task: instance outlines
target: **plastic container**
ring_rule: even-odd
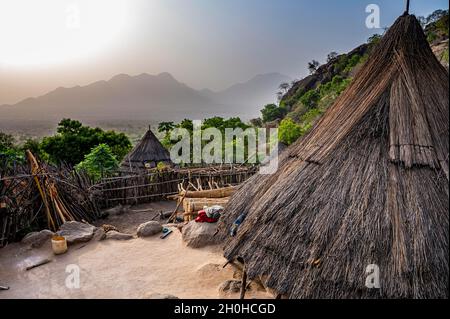
[[[55,255],[64,254],[67,250],[67,242],[65,237],[61,236],[53,236],[51,242],[52,240],[52,249]]]

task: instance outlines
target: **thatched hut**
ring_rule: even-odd
[[[318,122],[309,134],[286,150],[281,156],[278,173],[271,175],[256,175],[246,182],[231,199],[221,222],[221,235],[225,238],[224,255],[229,260],[243,260],[249,278],[264,278],[265,285],[281,295],[291,298],[449,298],[449,178],[448,165],[449,143],[449,81],[447,72],[434,56],[418,21],[414,16],[405,14],[390,28],[350,86]],[[378,266],[380,288],[370,289],[366,287],[367,267],[373,264]],[[245,217],[234,238],[229,235],[230,227],[239,215]]]
[[[172,165],[169,152],[167,151],[154,134],[149,127],[148,130],[141,140],[133,149],[124,159],[121,164],[121,171],[128,172],[140,172],[144,171],[148,169],[154,168],[161,162],[167,165]]]

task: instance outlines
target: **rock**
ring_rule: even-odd
[[[146,293],[143,298],[146,299],[180,299],[177,297],[169,294],[151,293]]]
[[[24,244],[29,245],[34,248],[38,248],[42,246],[45,242],[50,242],[50,240],[54,234],[52,231],[48,230],[43,230],[39,232],[33,232],[29,233],[23,238],[21,242]]]
[[[96,227],[89,224],[74,221],[70,221],[63,224],[57,234],[66,238],[68,244],[72,244],[82,242],[88,242],[93,238]]]
[[[240,292],[241,286],[242,286],[241,281],[233,280],[228,280],[219,285],[219,293],[223,294],[234,293]]]
[[[96,241],[100,241],[105,239],[106,238],[106,234],[104,229],[102,228],[104,227],[98,227],[94,232],[93,240]]]
[[[115,231],[110,231],[106,233],[105,238],[105,239],[122,240],[129,240],[134,238],[133,235],[129,234],[122,233]]]
[[[187,246],[194,248],[199,248],[204,247],[210,245],[214,245],[219,243],[219,238],[214,236],[218,227],[217,223],[199,223],[192,221],[183,227],[182,232],[182,239],[186,242]]]
[[[139,225],[139,226],[137,230],[137,235],[140,237],[147,237],[155,235],[161,232],[163,228],[162,226],[159,222],[155,221],[150,221]]]

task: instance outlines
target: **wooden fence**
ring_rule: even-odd
[[[241,184],[255,173],[257,168],[253,166],[240,166],[238,167],[228,166],[226,167],[214,167],[202,168],[169,170],[138,175],[131,175],[104,179],[91,187],[91,192],[98,206],[102,208],[107,208],[115,206],[119,204],[127,205],[139,204],[166,199],[168,196],[177,194],[179,191],[179,185],[182,184],[186,188],[189,183],[192,188],[208,189]]]

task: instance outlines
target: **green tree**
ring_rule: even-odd
[[[160,122],[158,126],[158,132],[163,133],[166,135],[175,128],[175,126],[174,122]]]
[[[14,148],[14,141],[15,141],[13,136],[9,134],[4,133],[0,131],[0,152],[8,150]]]
[[[66,163],[70,165],[75,165],[83,160],[86,155],[95,147],[101,144],[107,144],[118,160],[120,160],[128,153],[132,146],[130,141],[126,135],[122,133],[117,133],[113,131],[104,131],[99,128],[92,128],[87,126],[83,126],[79,121],[67,119],[63,119],[58,125],[57,132],[54,136],[45,137],[41,144],[42,149],[49,155],[50,162],[59,163]]]
[[[328,63],[337,58],[338,57],[338,53],[334,51],[330,53],[327,56],[327,63]]]
[[[184,119],[184,120],[176,126],[179,128],[183,128],[189,130],[189,131],[193,131],[193,121],[189,119]]]
[[[75,167],[77,171],[85,171],[90,177],[96,181],[106,176],[109,176],[117,170],[118,166],[118,162],[111,149],[107,144],[100,144],[92,149],[90,153],[84,156],[84,160]]]
[[[220,117],[214,117],[206,119],[205,119],[202,124],[202,129],[211,128],[216,128],[221,130],[224,129],[224,118]]]
[[[278,133],[279,135],[279,140],[285,144],[290,145],[296,141],[302,134],[302,130],[300,126],[301,125],[296,124],[292,119],[288,118],[282,120],[280,124]]]
[[[242,121],[239,117],[232,117],[225,120],[224,121],[223,125],[223,129],[228,128],[237,129],[235,128],[240,128],[244,130],[251,127],[247,124],[243,122]]]
[[[308,69],[310,73],[310,74],[314,74],[317,70],[320,64],[318,61],[314,60],[308,63]]]
[[[278,119],[282,119],[285,114],[285,109],[281,108],[274,104],[269,104],[265,106],[263,110],[261,110],[262,118],[263,122],[265,123],[277,120]]]

